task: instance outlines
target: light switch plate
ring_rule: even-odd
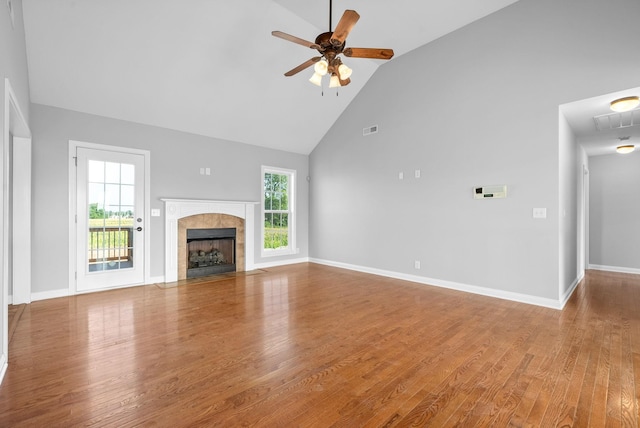
[[[160,209],[151,209],[151,216],[154,217],[159,217],[160,215]]]

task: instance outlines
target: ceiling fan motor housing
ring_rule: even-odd
[[[332,44],[331,39],[333,32],[326,32],[319,35],[315,40],[315,44],[319,46],[318,52],[326,55],[327,53],[334,52],[334,57],[341,53],[344,49],[346,44],[346,40],[342,43],[338,45]]]

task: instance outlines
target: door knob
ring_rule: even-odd
[[[137,231],[142,231],[143,228],[139,226],[139,227],[136,228]]]

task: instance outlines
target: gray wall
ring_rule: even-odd
[[[5,0],[0,3],[0,74],[3,78],[1,83],[2,89],[2,94],[4,95],[4,78],[9,78],[18,102],[27,122],[29,121],[29,89],[24,28],[22,13],[22,0],[12,0],[15,19],[15,28],[12,27]],[[1,118],[4,118],[4,96],[0,108]],[[0,130],[4,125],[0,122]]]
[[[589,185],[590,189],[589,200],[589,241],[590,264],[609,268],[640,269],[640,151],[625,155],[615,154],[589,157]]]
[[[151,208],[165,209],[160,198],[180,198],[261,201],[261,165],[293,169],[297,171],[297,243],[301,253],[290,257],[260,258],[260,236],[257,232],[255,263],[271,262],[308,256],[308,181],[308,156],[289,153],[199,136],[191,134],[34,104],[32,108],[33,158],[33,256],[34,264],[32,293],[68,288],[69,205],[68,200],[69,179],[68,166],[69,140],[149,150],[151,154]],[[151,276],[164,276],[164,217],[151,217]],[[211,176],[199,175],[199,167],[211,167]],[[260,205],[256,209],[256,231],[259,231]]]
[[[640,28],[635,22],[640,13],[638,0],[615,0],[604,5],[596,0],[523,0],[382,66],[311,154],[310,255],[315,258],[557,300],[577,273],[571,269],[576,262],[559,253],[561,241],[566,248],[572,238],[571,223],[560,225],[564,207],[571,205],[571,167],[575,161],[573,148],[560,158],[558,105],[635,86],[640,72],[640,57],[628,54],[635,49],[633,40],[640,39]],[[502,200],[472,200],[471,189],[475,185],[507,184],[510,197]],[[547,207],[547,220],[533,220],[533,207]],[[381,132],[364,138],[361,128],[377,124]],[[421,179],[412,178],[414,169],[421,169]],[[610,28],[625,28],[624,38]],[[421,260],[421,270],[414,270],[414,260]],[[403,171],[406,179],[398,180],[398,172]]]
[[[21,0],[15,0],[13,4],[15,28],[12,26],[6,2],[0,3],[0,112],[0,147],[4,149],[5,128],[4,124],[5,112],[5,78],[9,79],[17,102],[26,120],[29,121],[29,91],[24,29],[22,15],[22,4]],[[10,209],[10,206],[5,207],[3,194],[0,199],[0,239],[0,278],[9,277],[11,282],[12,270],[10,266],[8,272],[4,272],[4,262],[11,263],[11,254],[6,254],[2,244],[5,238],[3,235],[2,226],[8,219],[4,218],[4,209]],[[4,309],[0,311],[0,360],[6,358],[7,328],[5,315],[8,302],[5,301],[4,292],[0,290],[0,304]],[[0,155],[0,176],[5,177],[4,167],[5,163],[4,155]],[[4,178],[0,178],[0,185],[5,193],[9,183],[5,182]],[[11,284],[9,282],[9,293],[12,294]],[[6,149],[11,149],[11,142],[6,142],[10,145]],[[0,281],[0,288],[4,285]],[[6,238],[11,239],[11,234]],[[6,363],[6,360],[0,362]]]
[[[559,215],[560,219],[559,226],[560,230],[559,237],[560,258],[559,263],[560,274],[559,278],[561,298],[571,291],[575,281],[583,276],[584,272],[578,268],[579,197],[582,192],[582,181],[580,181],[583,161],[575,136],[563,115],[559,113],[559,169],[560,173],[559,180]]]

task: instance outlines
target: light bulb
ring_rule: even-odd
[[[320,86],[321,86],[322,80],[322,75],[316,72],[312,76],[309,80],[309,81],[315,85]]]
[[[315,64],[314,69],[315,73],[320,74],[318,75],[323,76],[327,74],[328,68],[328,62],[325,60],[320,60]]]

